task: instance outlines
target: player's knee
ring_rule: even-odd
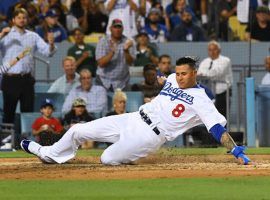
[[[119,165],[122,163],[115,161],[117,160],[113,159],[113,157],[107,153],[106,152],[106,151],[102,154],[100,159],[102,164],[107,165]]]

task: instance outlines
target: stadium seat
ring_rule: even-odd
[[[129,84],[132,85],[138,83],[136,84],[143,82],[144,81],[144,77],[130,77]]]
[[[65,98],[63,94],[59,93],[35,93],[35,99],[34,108],[34,112],[39,112],[40,110],[40,104],[45,98],[49,98],[53,100],[55,108],[56,113],[57,112],[61,112],[62,108]]]
[[[129,68],[130,76],[133,77],[142,77],[143,75],[143,66],[132,66],[130,67]]]
[[[51,85],[50,83],[42,82],[36,82],[35,85],[35,92],[38,93],[43,93],[47,92]]]

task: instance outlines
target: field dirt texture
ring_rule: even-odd
[[[88,156],[90,157],[78,157],[65,164],[42,164],[38,158],[0,158],[0,180],[12,179],[17,180],[34,180],[32,179],[47,180],[53,179],[60,180],[79,180],[102,179],[137,179],[160,178],[177,178],[200,177],[226,177],[249,176],[264,176],[270,174],[270,155],[252,155],[249,157],[253,160],[253,164],[244,166],[237,163],[236,159],[234,159],[232,155],[200,155],[192,156],[182,155],[176,156],[152,155],[142,159],[131,165],[111,166],[105,166],[101,164],[98,157]]]

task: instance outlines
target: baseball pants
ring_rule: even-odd
[[[87,140],[114,143],[106,149],[101,156],[101,163],[109,165],[116,165],[129,163],[143,157],[145,157],[150,153],[157,151],[166,140],[164,135],[162,132],[158,135],[153,131],[151,127],[142,120],[138,111],[133,113],[129,113],[101,118],[84,124],[77,124],[71,127],[60,140],[51,146],[46,146],[39,148],[38,156],[46,162],[57,163],[63,163],[75,157],[78,147]]]

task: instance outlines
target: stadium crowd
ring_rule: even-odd
[[[214,1],[208,0],[0,0],[0,49],[3,59],[2,64],[15,58],[16,63],[6,67],[2,76],[2,86],[4,107],[1,114],[5,123],[15,123],[15,111],[17,103],[21,102],[21,112],[34,112],[34,90],[35,78],[32,73],[32,61],[12,55],[15,51],[18,55],[26,48],[31,47],[31,53],[38,51],[52,57],[55,51],[66,51],[66,57],[62,58],[63,75],[53,82],[47,93],[60,93],[64,96],[64,100],[61,104],[62,117],[61,121],[52,117],[55,106],[52,100],[48,97],[37,103],[41,105],[39,108],[42,115],[33,125],[33,134],[39,142],[44,137],[43,132],[60,134],[75,123],[94,120],[94,118],[118,113],[117,103],[108,102],[107,96],[114,92],[131,91],[141,91],[143,95],[143,102],[148,102],[159,93],[166,78],[173,70],[170,55],[159,55],[156,43],[177,42],[191,42],[208,41],[208,57],[203,60],[197,74],[213,80],[223,80],[215,89],[216,105],[221,114],[226,115],[226,94],[231,88],[233,80],[230,58],[220,55],[221,47],[217,41],[238,41],[242,40],[263,41],[270,41],[270,1],[264,0],[218,0]],[[129,66],[143,66],[141,82],[130,83]],[[74,42],[73,46],[68,49],[58,49],[56,44],[64,41]],[[17,40],[10,45],[8,41],[16,39],[16,30],[24,42]],[[125,93],[121,93],[124,98],[121,102],[125,105],[127,100]],[[264,78],[263,83],[269,83],[269,73]],[[24,17],[28,21],[21,25],[20,17]],[[21,84],[30,86],[17,91]],[[36,37],[35,41],[27,41],[27,37]],[[54,137],[49,141],[55,141],[61,137]],[[96,45],[89,44],[89,41],[96,41]],[[25,33],[34,33],[31,35],[23,37]],[[269,60],[268,56],[265,61],[268,67]],[[53,126],[50,121],[58,124]],[[24,93],[26,97],[22,99]],[[47,144],[47,140],[42,144]]]

